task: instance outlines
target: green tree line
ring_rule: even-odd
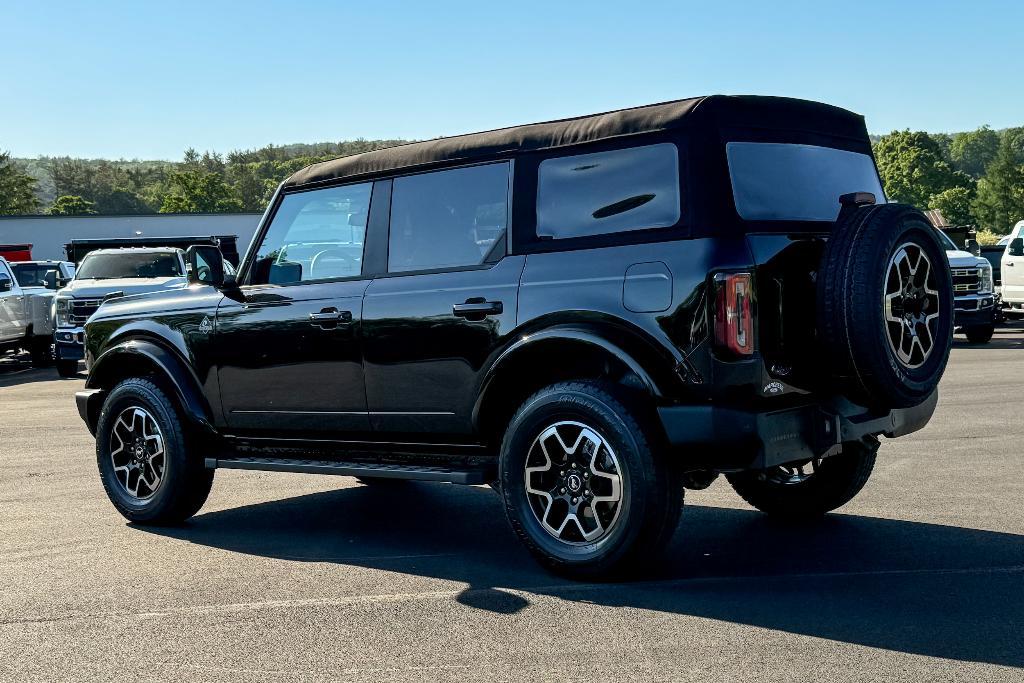
[[[874,139],[874,151],[886,193],[890,200],[912,204],[921,208],[938,209],[949,222],[956,225],[972,225],[978,227],[983,240],[1007,233],[1017,221],[1024,220],[1024,126],[997,131],[985,126],[973,131],[950,134],[931,134],[921,131],[896,131]]]
[[[226,157],[214,152],[200,153],[193,149],[187,149],[179,162],[60,158],[14,159],[0,150],[0,215],[40,214],[59,215],[185,213],[262,212],[279,183],[294,172],[312,163],[351,154],[402,144],[404,140],[367,140],[360,139],[334,143],[300,144],[230,152]]]
[[[403,140],[357,140],[330,143],[269,146],[253,150],[234,151],[226,155],[187,149],[181,161],[119,161],[64,158],[14,159],[0,152],[0,215],[44,213],[54,215],[237,212],[262,212],[278,183],[295,171],[313,162],[400,144]],[[953,224],[977,226],[989,238],[1006,233],[1018,220],[1024,220],[1024,126],[997,131],[986,126],[973,131],[942,135],[906,130],[871,137],[878,166],[888,199],[940,211]]]

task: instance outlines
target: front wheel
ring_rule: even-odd
[[[879,444],[874,440],[871,444],[846,443],[841,454],[822,459],[804,461],[762,470],[744,471],[726,475],[728,480],[736,492],[748,503],[757,509],[771,515],[790,518],[803,518],[820,516],[838,508],[850,501],[863,489],[873,469]]]
[[[981,344],[988,343],[992,338],[994,334],[994,325],[982,325],[980,326],[972,326],[965,328],[964,332],[969,342],[975,344]]]
[[[213,471],[205,468],[199,453],[189,452],[189,441],[175,405],[162,389],[148,379],[133,378],[122,381],[111,391],[104,404],[97,423],[96,436],[97,463],[104,489],[117,510],[130,521],[157,525],[180,523],[197,512],[206,500],[213,482]]]
[[[65,378],[78,377],[78,360],[62,360],[58,358],[56,362],[56,368],[59,376]]]
[[[645,427],[644,412],[634,407],[613,388],[590,382],[567,382],[550,386],[529,397],[512,420],[503,441],[499,460],[500,488],[509,522],[531,553],[548,569],[576,578],[597,578],[620,572],[652,557],[666,545],[678,523],[683,495],[681,479],[671,466],[651,450],[657,439],[654,430]]]
[[[52,341],[47,337],[33,339],[30,346],[31,359],[33,367],[45,367],[51,364],[53,360],[52,347]]]

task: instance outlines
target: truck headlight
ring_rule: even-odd
[[[984,264],[979,264],[980,270],[980,279],[978,293],[981,294],[988,294],[993,292],[993,272],[991,264],[986,261]]]
[[[58,327],[71,327],[70,318],[70,299],[65,297],[59,297],[55,299],[54,305],[56,325]]]

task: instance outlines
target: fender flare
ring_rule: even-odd
[[[490,365],[479,386],[472,412],[473,425],[478,425],[481,413],[489,391],[496,380],[502,373],[521,353],[537,349],[541,345],[560,341],[584,344],[601,350],[625,365],[632,373],[636,375],[652,397],[661,398],[664,393],[652,376],[635,357],[621,346],[611,341],[599,333],[580,326],[556,326],[523,336],[502,351]]]
[[[86,389],[101,389],[96,395],[101,401],[113,385],[106,379],[119,376],[118,369],[127,361],[140,361],[156,369],[171,385],[187,422],[211,434],[217,433],[211,418],[212,412],[201,388],[200,382],[188,364],[181,359],[177,353],[156,342],[145,339],[134,338],[122,341],[106,350],[91,364]]]

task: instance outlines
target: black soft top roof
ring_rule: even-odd
[[[598,114],[423,141],[343,157],[314,164],[298,171],[284,181],[284,187],[314,184],[348,177],[382,174],[401,169],[454,161],[467,162],[510,156],[518,152],[529,152],[599,141],[619,137],[687,128],[705,133],[717,139],[722,130],[730,128],[788,130],[868,142],[863,117],[847,110],[812,101],[775,97],[713,95],[637,107]]]

